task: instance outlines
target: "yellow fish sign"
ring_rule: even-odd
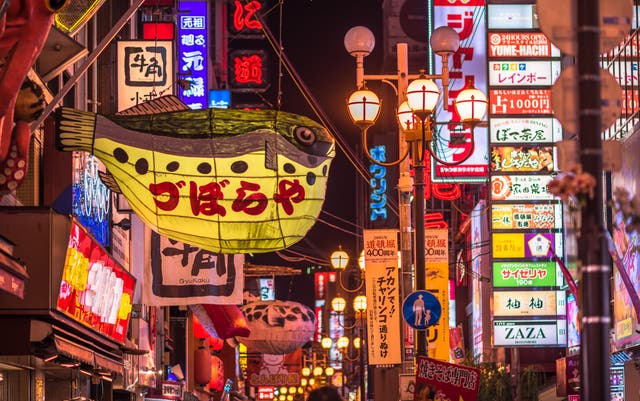
[[[112,190],[122,193],[138,216],[155,231],[169,238],[220,253],[256,253],[273,251],[289,247],[301,239],[314,224],[324,201],[330,164],[335,152],[334,140],[325,128],[306,117],[274,110],[189,109],[174,96],[165,96],[113,115],[104,116],[62,107],[56,114],[56,143],[59,150],[70,151],[79,150],[91,152],[103,162],[109,171],[102,178]]]

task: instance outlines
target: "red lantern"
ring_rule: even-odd
[[[194,353],[194,380],[197,385],[204,386],[208,384],[211,380],[211,356],[208,347],[204,347],[204,341],[201,341],[201,343],[197,350]]]
[[[224,366],[223,362],[219,357],[215,356],[211,356],[210,361],[211,359],[211,380],[208,385],[210,390],[221,391],[223,390],[224,382]]]

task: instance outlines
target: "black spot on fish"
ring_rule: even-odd
[[[231,170],[235,173],[240,174],[245,172],[248,168],[248,164],[244,161],[237,161],[231,164]]]
[[[178,170],[179,166],[179,162],[175,161],[168,163],[166,167],[166,170],[170,172],[174,172]]]
[[[113,154],[116,160],[121,163],[126,163],[128,160],[128,155],[126,151],[124,149],[120,148],[116,148],[115,150],[114,148]]]
[[[317,164],[317,157],[312,155],[308,155],[307,158],[310,164],[314,165]]]
[[[291,174],[295,173],[295,168],[292,164],[288,163],[285,163],[283,167],[284,171],[289,174]]]
[[[323,165],[322,174],[324,176],[326,176],[328,167],[326,164],[324,167]]]
[[[135,164],[135,169],[138,174],[143,175],[147,173],[149,168],[148,161],[143,158],[139,158]]]
[[[211,172],[212,168],[210,164],[205,162],[198,164],[197,170],[202,174],[208,174]]]
[[[314,185],[316,181],[316,175],[312,172],[308,172],[306,178],[307,183],[310,185]]]

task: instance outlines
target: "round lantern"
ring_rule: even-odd
[[[315,330],[315,313],[308,307],[300,303],[291,301],[258,301],[243,305],[241,309],[248,322],[251,333],[248,337],[239,337],[239,341],[246,345],[250,352],[258,352],[268,354],[284,354],[289,353],[299,348],[311,339]]]
[[[204,343],[201,339],[200,346],[194,351],[194,381],[197,385],[204,386],[208,384],[211,380],[211,356],[208,347],[205,347]]]

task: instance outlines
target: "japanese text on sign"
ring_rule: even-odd
[[[372,163],[369,168],[372,177],[370,180],[370,187],[371,191],[369,209],[370,207],[370,220],[374,221],[379,218],[382,220],[386,220],[387,216],[387,210],[386,206],[387,200],[387,196],[386,192],[387,188],[386,173],[387,172],[386,167],[375,163]],[[386,147],[383,145],[379,145],[370,150],[371,157],[375,160],[385,162],[386,160]]]
[[[537,32],[532,32],[528,33],[522,32],[515,32],[511,33],[503,32],[501,33],[491,33],[489,36],[489,57],[550,57],[556,55],[554,51],[552,54],[552,46],[549,40],[543,33]]]
[[[179,8],[183,10],[188,10],[189,14],[179,16],[178,37],[178,52],[179,74],[182,78],[184,84],[178,89],[178,94],[181,100],[192,109],[202,109],[207,107],[208,102],[207,59],[207,24],[206,20],[207,2],[185,1],[180,1]]]
[[[489,89],[489,101],[491,114],[551,114],[551,89]]]

